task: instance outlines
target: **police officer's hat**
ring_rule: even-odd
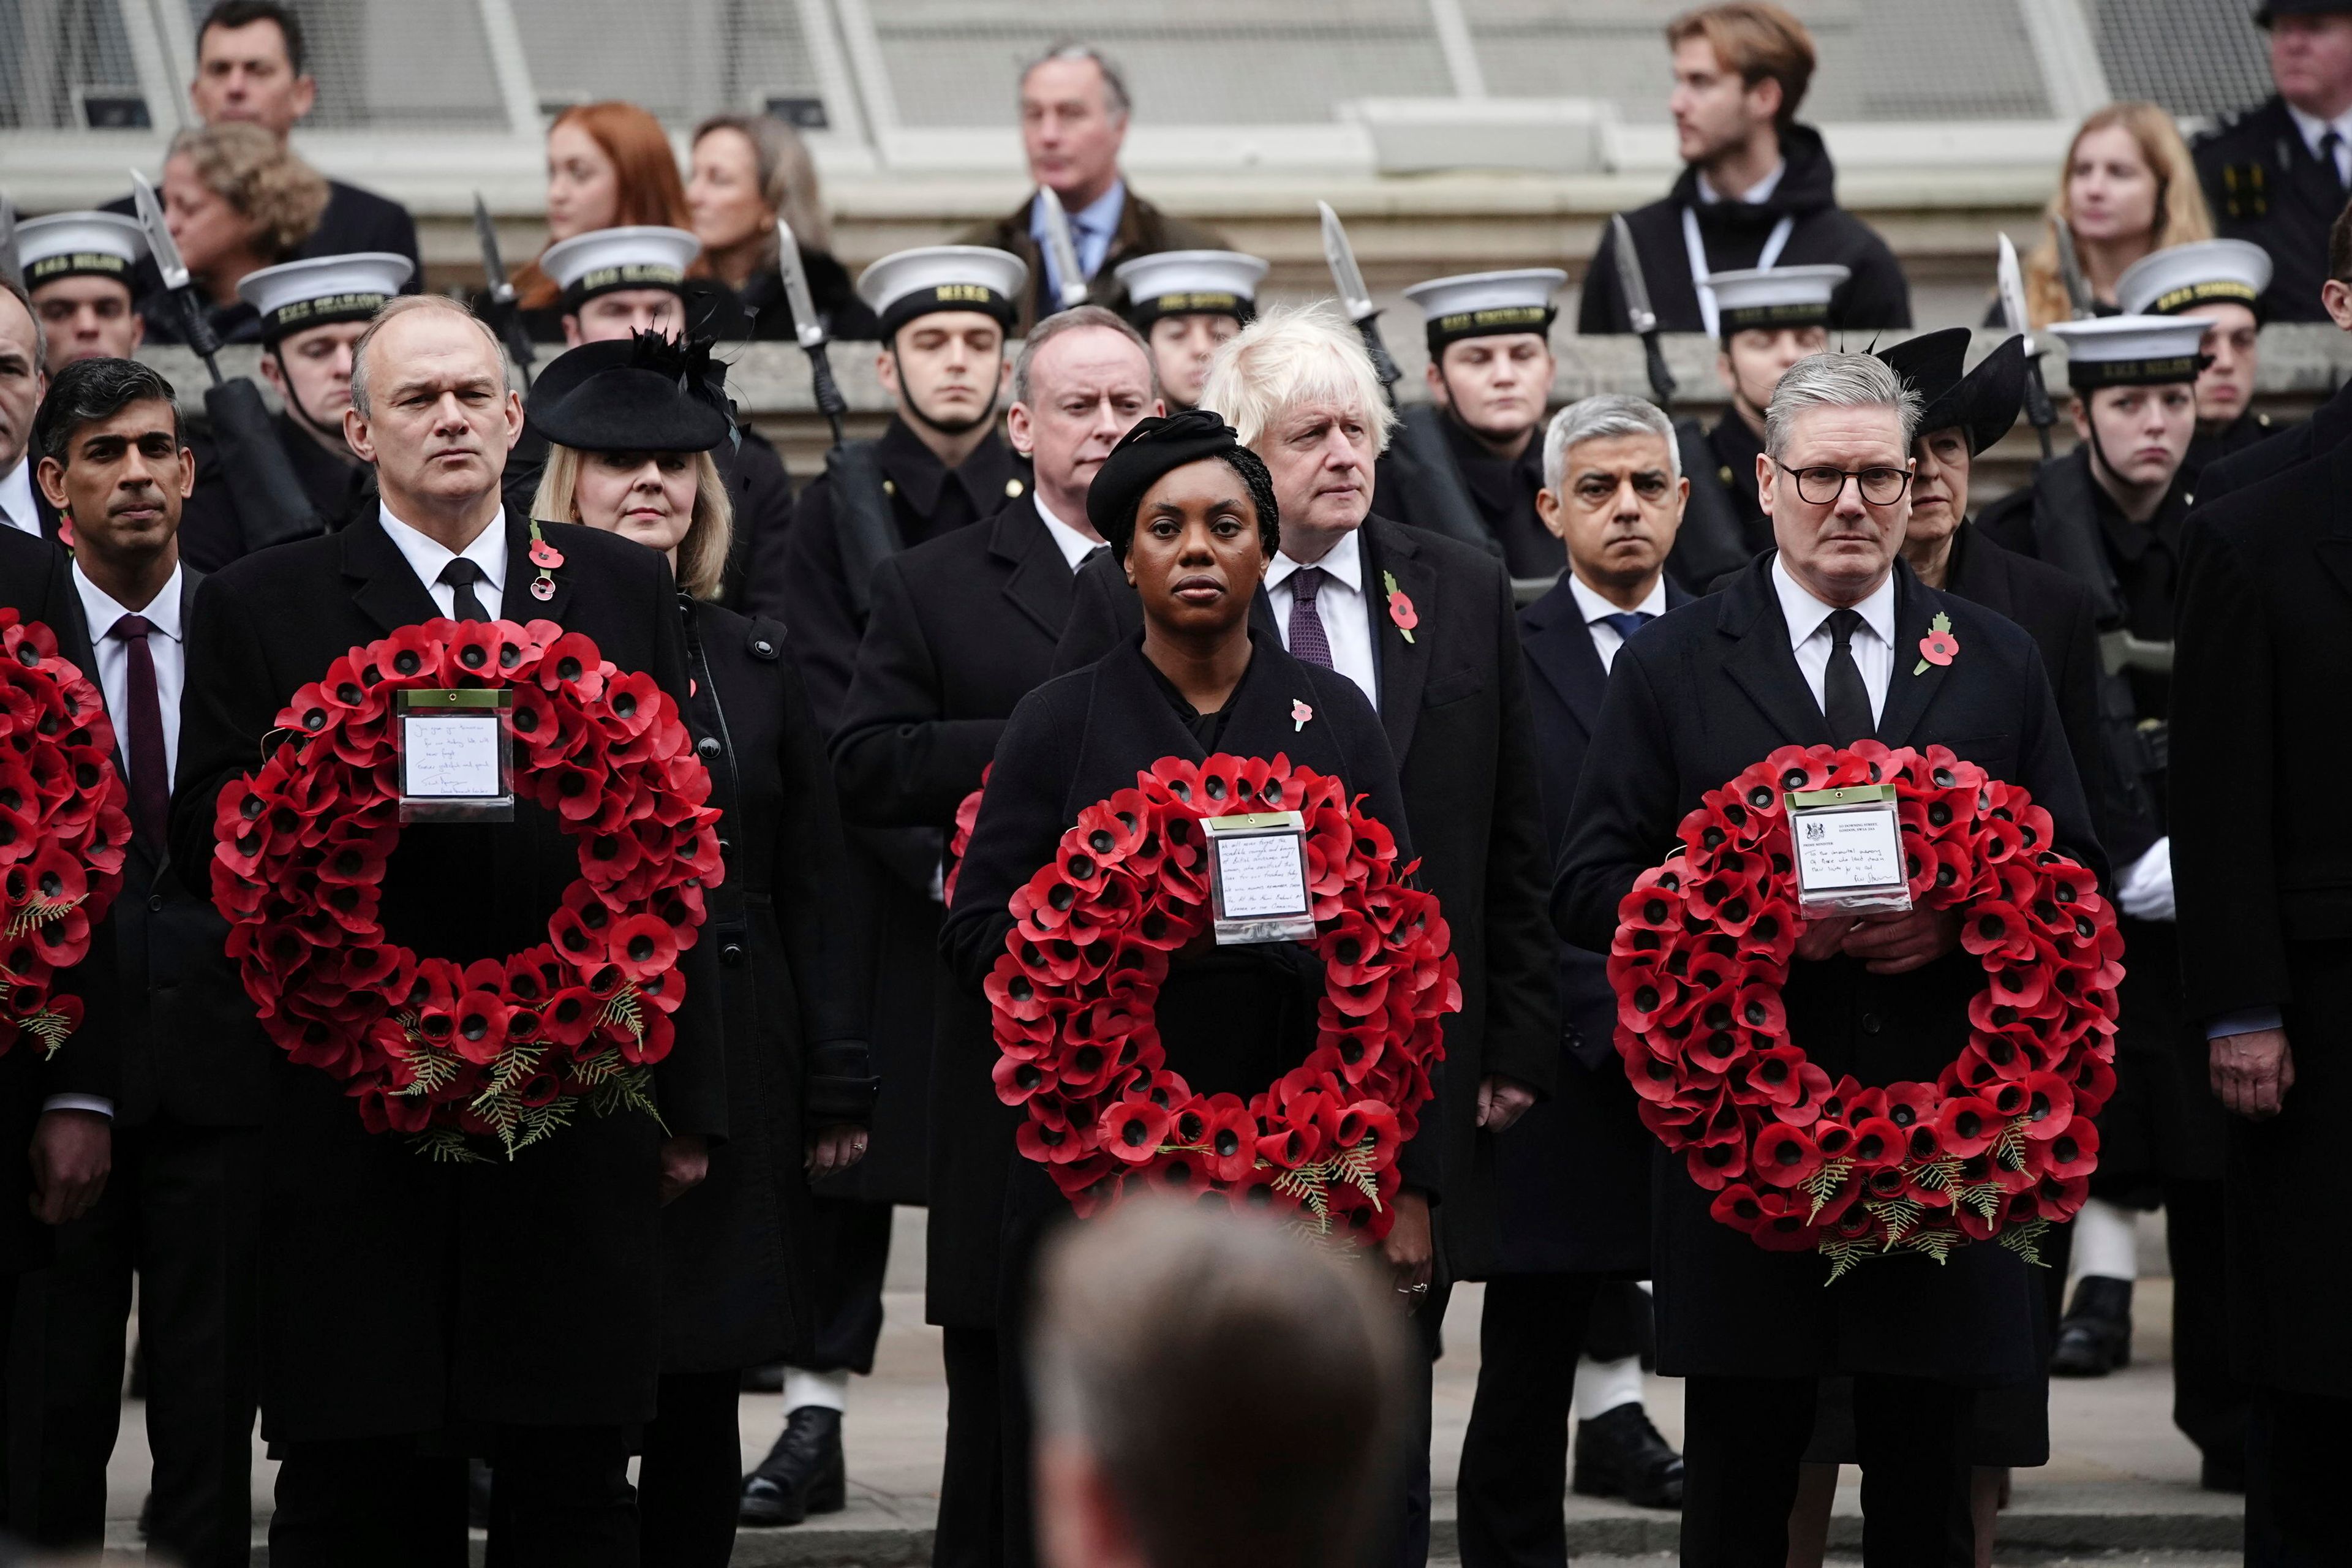
[[[1492,271],[1444,278],[1412,285],[1402,292],[1424,313],[1428,349],[1433,360],[1451,343],[1471,337],[1530,333],[1547,336],[1558,311],[1552,297],[1568,279],[1561,269],[1544,268]]]
[[[389,252],[362,252],[286,262],[247,274],[236,284],[239,297],[255,308],[261,319],[264,342],[274,343],[293,333],[329,323],[369,320],[399,291],[415,269],[406,257]]]
[[[878,259],[865,269],[857,282],[857,293],[877,314],[887,343],[905,323],[923,314],[949,311],[976,311],[995,318],[1009,332],[1018,319],[1018,303],[1028,279],[1028,268],[1019,257],[989,247],[938,246],[899,251]]]
[[[1139,331],[1148,332],[1151,324],[1162,317],[1187,314],[1225,314],[1245,324],[1255,318],[1255,293],[1270,267],[1266,260],[1242,253],[1223,250],[1179,250],[1141,256],[1120,264],[1113,272],[1129,300],[1128,319]]]
[[[2218,301],[2242,304],[2260,314],[2259,301],[2273,275],[2273,261],[2263,247],[2241,239],[2219,238],[2172,247],[2154,252],[2130,266],[2116,281],[2117,304],[2124,314],[2172,315]]]
[[[2253,14],[2253,20],[2258,26],[2269,28],[2277,16],[2292,15],[2322,15],[2352,12],[2352,0],[2260,0]]]
[[[1825,264],[1724,271],[1711,274],[1704,286],[1712,290],[1718,308],[1718,336],[1727,341],[1738,331],[1754,330],[1771,331],[1831,324],[1831,303],[1833,293],[1852,274],[1844,265]]]
[[[573,311],[588,299],[618,289],[662,289],[686,298],[687,270],[701,249],[700,240],[688,230],[653,226],[633,226],[593,230],[550,246],[541,258],[541,268],[564,290],[564,309]]]
[[[1924,333],[1875,353],[1923,402],[1915,428],[1921,435],[1956,427],[1966,431],[1972,457],[1996,443],[2014,424],[2023,401],[2027,369],[2022,335],[2013,335],[1994,348],[1971,372],[1963,369],[1972,333],[1964,326]]]
[[[74,276],[104,277],[133,289],[132,269],[149,252],[143,230],[136,220],[119,215],[95,211],[72,211],[27,221],[16,226],[16,244],[25,283],[29,291],[58,279]]]
[[[2193,382],[2210,361],[2199,352],[2206,323],[2198,319],[2152,315],[2124,315],[2053,322],[2044,330],[2066,347],[2068,384],[2078,395],[2106,386],[2165,384]]]

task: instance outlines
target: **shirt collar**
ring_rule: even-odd
[[[38,536],[41,531],[41,516],[32,490],[33,465],[28,452],[14,468],[0,476],[0,511],[5,511],[9,523],[20,530]]]
[[[146,620],[152,633],[160,633],[177,644],[184,639],[182,609],[184,566],[176,563],[169,580],[143,610],[133,611],[122,605],[90,580],[79,560],[72,566],[72,574],[93,644],[104,640],[124,616],[137,614]]]
[[[1569,578],[1571,593],[1587,625],[1626,612],[1586,584],[1571,572]],[[1663,615],[1666,608],[1664,577],[1662,571],[1649,593],[1633,611],[1655,616]]]
[[[1784,558],[1776,552],[1770,574],[1789,632],[1792,650],[1811,638],[1837,608],[1819,599],[1797,582],[1787,570]],[[1895,644],[1895,573],[1890,569],[1885,580],[1863,601],[1849,607],[1860,614],[1865,626],[1890,649]]]
[[[2334,129],[2348,144],[2352,146],[2352,110],[2332,121],[2323,120],[2287,103],[2285,108],[2298,129],[2307,148],[2315,157],[2320,156],[2319,142],[2327,131]]]
[[[1770,199],[1786,172],[1787,164],[1784,157],[1766,176],[1736,199],[1747,205],[1761,205]],[[1696,192],[1701,204],[1711,204],[1724,199],[1702,173],[1696,173]]]
[[[1052,512],[1040,491],[1033,493],[1031,499],[1038,515],[1074,573],[1096,549],[1102,547],[1102,542],[1089,537],[1078,530],[1065,522]]]
[[[503,597],[508,562],[503,508],[462,552],[451,552],[443,544],[396,518],[387,504],[380,503],[380,518],[386,532],[428,592],[436,585],[444,568],[460,554],[479,567],[488,595],[484,605],[497,615]]]
[[[1349,532],[1319,561],[1309,563],[1297,562],[1286,552],[1278,552],[1266,575],[1265,585],[1269,593],[1305,565],[1311,564],[1324,571],[1328,577],[1358,594],[1363,593],[1363,573],[1360,529]]]

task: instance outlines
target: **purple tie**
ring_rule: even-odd
[[[170,783],[156,674],[149,641],[151,624],[140,615],[125,615],[116,622],[109,635],[123,642],[128,657],[128,702],[126,752],[130,773],[129,788],[134,834],[159,850],[167,830]]]
[[[1289,616],[1286,640],[1289,653],[1298,660],[1328,668],[1334,668],[1331,649],[1317,605],[1320,586],[1327,574],[1321,568],[1302,567],[1292,575],[1293,599]]]

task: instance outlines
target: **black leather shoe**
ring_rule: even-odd
[[[2133,1282],[2087,1275],[2077,1285],[2073,1300],[2059,1327],[2050,1365],[2052,1375],[2065,1377],[2102,1377],[2130,1364],[2132,1327],[2130,1313]]]
[[[824,1407],[807,1405],[792,1411],[779,1438],[757,1468],[743,1479],[739,1508],[739,1522],[747,1526],[779,1526],[797,1524],[809,1515],[840,1511],[845,1507],[845,1472],[840,1432],[842,1413]]]
[[[1598,1497],[1622,1497],[1637,1507],[1676,1510],[1682,1507],[1685,1467],[1683,1458],[1664,1439],[1639,1402],[1632,1402],[1577,1424],[1570,1483],[1577,1494]]]

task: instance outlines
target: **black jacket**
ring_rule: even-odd
[[[2201,426],[2193,437],[2180,468],[2180,487],[2193,498],[2200,495],[2203,475],[2217,462],[2264,444],[2293,427],[2290,424],[2273,421],[2268,414],[2250,410],[2219,429],[2208,432]]]
[[[951,834],[957,807],[978,787],[1015,706],[1047,678],[1074,595],[1071,567],[1026,496],[982,525],[959,530],[885,561],[876,574],[874,606],[832,755],[846,813],[870,828],[920,831],[941,845]],[[906,1036],[924,1038],[929,1051],[894,1068],[884,1087],[884,1111],[899,1119],[898,1143],[925,1155],[924,1181],[929,1198],[927,1315],[933,1323],[992,1326],[1004,1185],[1017,1114],[999,1102],[991,1072],[996,1058],[986,1005],[978,995],[927,973],[893,974],[894,991],[930,1004],[929,1017],[907,1019]],[[940,910],[925,896],[934,942]]]
[[[2262,480],[2200,510],[2191,521],[2179,619],[2173,703],[2174,863],[2188,1012],[2199,1026],[2249,1010],[2281,1009],[2297,1076],[2276,1119],[2231,1125],[2231,1318],[2250,1382],[2333,1398],[2352,1397],[2352,1351],[2333,1330],[2330,1305],[2352,1292],[2352,1267],[2339,1215],[2286,1195],[2325,1191],[2341,1160],[2343,1123],[2351,1111],[2352,1007],[2352,853],[2336,826],[2341,782],[2352,766],[2352,448],[2340,445],[2326,458]]]
[[[1602,954],[1559,941],[1555,946],[1561,1028],[1558,1089],[1553,1098],[1530,1109],[1497,1143],[1496,1166],[1502,1239],[1502,1273],[1615,1273],[1639,1279],[1648,1274],[1651,1136],[1636,1117],[1637,1103],[1613,1047],[1616,1005]],[[1547,842],[1555,858],[1567,836],[1577,784],[1586,764],[1608,678],[1570,583],[1565,576],[1550,593],[1519,612],[1518,627],[1526,659]],[[1666,586],[1669,611],[1692,599],[1670,579]]]
[[[1542,488],[1542,426],[1517,458],[1499,458],[1485,447],[1449,413],[1425,404],[1402,409],[1400,428],[1377,466],[1373,510],[1379,514],[1485,548],[1504,561],[1514,579],[1554,578],[1562,571],[1562,546],[1543,525],[1536,508],[1536,492]]]
[[[1859,1371],[1990,1383],[2022,1381],[2034,1369],[2037,1283],[2016,1255],[1996,1245],[1962,1246],[1943,1267],[1917,1255],[1872,1261],[1824,1289],[1828,1263],[1816,1253],[1769,1253],[1709,1215],[1711,1198],[1661,1146],[1656,1152],[1654,1254],[1661,1370],[1677,1375],[1807,1376]],[[1619,652],[1591,746],[1611,764],[1582,773],[1551,908],[1564,939],[1599,952],[1611,944],[1622,896],[1675,842],[1675,826],[1702,796],[1783,744],[1829,743],[1831,731],[1796,663],[1766,561],[1758,561],[1731,586],[1652,624]],[[1917,674],[1898,656],[1877,731],[1888,746],[1948,745],[1993,775],[2025,788],[2052,815],[2060,848],[2105,874],[2038,647],[2020,627],[1976,605],[1923,587],[1898,559],[1895,647],[1911,648],[1944,612],[1961,651],[1951,663]],[[1967,1043],[1969,1002],[1985,984],[1976,960],[1958,950],[1919,971],[1876,977],[1848,958],[1795,963],[1785,994],[1791,1037],[1834,1079],[1849,1072],[1869,1084],[1934,1078]]]
[[[661,1128],[645,1115],[587,1116],[511,1161],[435,1164],[397,1136],[369,1134],[336,1079],[276,1057],[266,1122],[263,1408],[273,1439],[310,1441],[430,1431],[459,1420],[560,1425],[629,1424],[653,1415],[661,1323],[656,1183]],[[192,889],[208,893],[215,798],[228,780],[257,768],[284,701],[348,650],[437,616],[436,607],[377,520],[365,518],[340,534],[257,552],[208,578],[194,607],[173,834],[173,864]],[[390,940],[465,959],[513,952],[547,940],[547,918],[577,872],[579,845],[538,807],[520,802],[510,825],[417,825],[404,831],[383,882],[382,915]],[[543,525],[563,557],[550,600],[530,595],[527,523],[509,514],[506,618],[551,620],[589,637],[619,668],[649,672],[683,709],[689,679],[670,574],[661,558],[621,537],[572,525]],[[655,1068],[655,1094],[670,1133],[724,1136],[729,1129],[716,942],[704,936],[679,961],[686,984],[671,1055]],[[601,1326],[593,1357],[517,1354],[514,1326],[572,1317],[592,1302]],[[400,1355],[352,1355],[353,1343],[398,1342]]]
[[[2200,505],[2329,453],[2352,434],[2352,384],[2347,384],[2318,408],[2308,421],[2287,428],[2248,448],[2214,458],[2202,470],[2194,489],[2194,498]]]
[[[681,601],[693,682],[690,723],[711,778],[727,877],[711,893],[702,942],[716,946],[725,1047],[729,1141],[713,1151],[707,1180],[661,1211],[665,1372],[713,1372],[766,1363],[806,1349],[815,1330],[810,1206],[803,1156],[808,1137],[824,1126],[867,1121],[876,1090],[865,1043],[862,934],[839,900],[846,857],[829,767],[800,679],[784,655],[782,628],[703,602]]]
[[[2230,120],[2196,140],[2192,154],[2210,209],[2221,237],[2247,239],[2262,246],[2271,255],[2274,272],[2261,302],[2265,321],[2324,322],[2327,318],[2320,300],[2321,287],[2327,279],[2327,232],[2346,201],[2342,186],[2314,155],[2281,98],[2274,96],[2263,105]]]
[[[1786,170],[1766,202],[1698,201],[1696,169],[1686,166],[1665,198],[1624,215],[1633,234],[1657,324],[1666,331],[1704,331],[1705,325],[1692,276],[1682,217],[1684,208],[1696,206],[1709,273],[1756,267],[1770,231],[1783,216],[1793,218],[1793,226],[1775,265],[1842,264],[1853,273],[1831,299],[1832,323],[1846,329],[1908,328],[1912,323],[1907,284],[1893,252],[1873,229],[1835,204],[1834,168],[1818,131],[1792,122],[1780,132]],[[1583,280],[1577,330],[1580,336],[1631,331],[1617,278],[1613,236],[1606,228]]]
[[[314,516],[323,524],[322,532],[337,531],[357,517],[374,514],[379,504],[373,467],[341,459],[300,428],[289,413],[279,412],[271,421]],[[196,455],[196,483],[184,508],[179,538],[183,559],[203,572],[215,572],[248,552],[233,480],[209,438],[192,433],[187,443]]]
[[[1495,1268],[1498,1252],[1493,1176],[1495,1136],[1475,1126],[1476,1091],[1484,1077],[1504,1074],[1549,1095],[1558,1072],[1553,942],[1542,921],[1545,849],[1525,672],[1508,581],[1500,563],[1483,551],[1373,515],[1360,528],[1381,698],[1378,705],[1429,887],[1440,897],[1461,963],[1464,1011],[1448,1018],[1439,1114],[1424,1120],[1421,1137],[1442,1136],[1444,1205],[1437,1222],[1441,1256],[1454,1279],[1479,1279]],[[1067,670],[1099,657],[1141,627],[1139,601],[1108,558],[1087,566],[1055,667]],[[1383,574],[1391,574],[1419,616],[1412,642],[1393,622],[1381,589]],[[1253,623],[1278,639],[1262,592]]]
[[[803,246],[799,253],[814,307],[833,341],[873,342],[881,336],[877,317],[857,294],[846,268],[830,253]],[[749,324],[748,336],[756,341],[794,341],[796,327],[778,269],[771,266],[756,272],[735,292]]]
[[[1758,553],[1775,545],[1771,524],[1759,499],[1754,462],[1763,450],[1761,442],[1736,411],[1727,408],[1711,429],[1703,429],[1695,419],[1675,421],[1678,448],[1690,491],[1668,564],[1670,574],[1681,581],[1709,584],[1745,567]]]

